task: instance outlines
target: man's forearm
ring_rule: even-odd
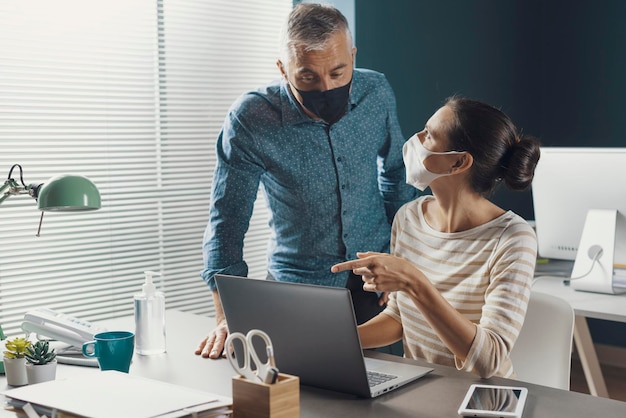
[[[213,290],[212,292],[215,311],[215,317],[216,325],[218,325],[222,322],[226,323],[225,322],[225,317],[218,290]]]

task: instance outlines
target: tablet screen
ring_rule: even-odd
[[[467,404],[467,409],[484,411],[511,412],[515,412],[516,411],[521,394],[521,389],[476,386]]]
[[[485,417],[514,418],[521,417],[525,402],[529,389],[522,387],[474,384],[469,388],[458,412],[461,416],[480,417]]]

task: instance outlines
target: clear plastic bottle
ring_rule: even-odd
[[[135,334],[135,351],[141,355],[147,355],[163,353],[166,351],[165,318],[165,297],[163,292],[157,291],[153,281],[153,276],[161,274],[151,271],[145,271],[145,282],[142,287],[142,292],[134,296]]]

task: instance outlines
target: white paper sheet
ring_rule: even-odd
[[[206,392],[115,371],[105,371],[77,378],[59,379],[34,385],[30,385],[5,391],[4,395],[8,398],[29,402],[34,405],[94,418],[108,418],[112,417],[125,418],[155,417],[163,415],[172,416],[186,416],[192,411],[206,411],[219,409],[232,404],[231,399]]]

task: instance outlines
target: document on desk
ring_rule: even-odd
[[[40,414],[53,415],[54,411],[95,418],[125,418],[152,417],[167,418],[184,417],[193,415],[198,417],[231,416],[233,399],[198,390],[115,371],[104,371],[77,378],[59,379],[52,381],[6,390],[4,394],[8,405],[19,408],[29,402]]]
[[[613,280],[613,287],[624,288],[626,288],[626,265],[620,264],[618,265],[614,265]]]

